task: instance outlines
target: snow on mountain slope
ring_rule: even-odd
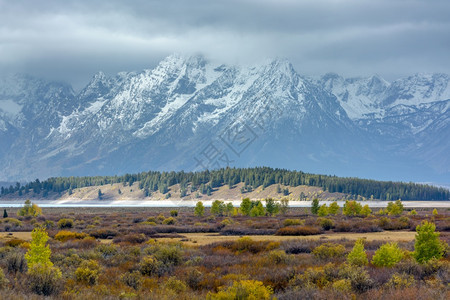
[[[356,120],[366,118],[382,118],[386,109],[390,109],[396,106],[410,107],[433,102],[450,99],[450,91],[449,76],[445,74],[418,74],[389,83],[380,77],[376,76],[365,78],[344,78],[336,74],[328,73],[315,82],[323,86],[328,91],[337,97],[341,105],[352,120]]]
[[[391,106],[403,104],[406,105],[418,105],[437,101],[450,99],[450,91],[449,76],[445,74],[416,74],[416,75],[394,81],[389,87],[383,100],[383,104]]]
[[[350,119],[354,120],[362,118],[370,114],[379,114],[382,110],[380,106],[381,99],[379,98],[390,84],[379,76],[374,76],[367,78],[352,78],[346,79],[336,74],[328,73],[319,80],[318,84],[322,85],[326,90],[336,96],[344,110],[345,110]]]
[[[257,65],[245,66],[214,65],[201,56],[186,57],[179,55],[170,55],[156,67],[139,72],[123,72],[111,77],[101,72],[94,75],[90,83],[76,95],[68,84],[42,81],[23,74],[0,79],[0,180],[30,179],[61,175],[108,174],[139,171],[147,169],[195,169],[195,158],[230,129],[239,131],[248,127],[255,132],[255,140],[244,151],[232,157],[236,166],[258,165],[262,164],[345,175],[371,177],[386,174],[402,179],[416,173],[416,178],[423,181],[450,176],[449,143],[442,140],[450,131],[448,74],[419,74],[389,83],[378,76],[363,78],[344,78],[336,74],[328,74],[316,79],[299,75],[288,61],[281,59],[269,60]]]

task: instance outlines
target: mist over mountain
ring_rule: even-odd
[[[448,74],[417,74],[389,82],[378,76],[355,78],[345,78],[332,73],[319,77],[301,76],[287,60],[277,59],[251,66],[214,65],[202,56],[185,57],[171,54],[155,68],[138,72],[126,72],[110,77],[101,72],[95,74],[89,84],[77,94],[68,83],[46,81],[26,75],[16,75],[0,78],[0,180],[5,181],[42,179],[53,176],[102,175],[133,173],[145,170],[196,170],[226,167],[270,166],[312,172],[379,179],[446,183],[450,181],[450,88]]]

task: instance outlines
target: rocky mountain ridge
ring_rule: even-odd
[[[321,173],[393,180],[450,182],[450,93],[449,76],[445,74],[418,74],[389,83],[379,76],[364,78],[346,78],[330,73],[318,78],[299,75],[287,60],[277,59],[252,66],[214,65],[202,56],[185,57],[171,54],[155,68],[138,72],[124,72],[110,77],[99,71],[84,89],[77,93],[66,83],[48,82],[25,75],[16,75],[0,79],[0,181],[28,180],[55,176],[120,174],[152,169],[159,170],[194,170],[231,166],[241,167],[263,165]]]

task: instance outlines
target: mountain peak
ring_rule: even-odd
[[[94,74],[93,79],[93,80],[98,81],[102,81],[106,80],[106,76],[104,72],[102,71],[98,71],[98,72]]]
[[[18,179],[65,175],[90,175],[125,173],[153,169],[181,169],[192,170],[197,158],[205,158],[206,150],[221,150],[220,145],[229,151],[219,158],[228,159],[235,166],[268,164],[278,167],[300,168],[333,173],[344,169],[353,170],[357,164],[365,171],[348,175],[371,176],[373,170],[385,175],[385,166],[401,167],[405,165],[416,165],[419,171],[426,165],[430,174],[437,174],[433,170],[448,168],[448,143],[438,141],[449,140],[448,103],[448,76],[444,74],[416,75],[389,83],[379,76],[345,78],[335,73],[328,73],[319,78],[301,77],[286,58],[277,58],[246,66],[212,64],[201,55],[186,56],[175,53],[162,60],[156,67],[138,72],[123,72],[111,77],[101,72],[94,74],[88,85],[76,96],[59,84],[27,78],[10,78],[7,84],[0,80],[1,106],[10,112],[21,110],[15,123],[0,113],[0,179]],[[249,126],[248,135],[233,146],[232,132]],[[6,94],[1,92],[3,87],[14,89]],[[428,157],[429,148],[437,152]],[[244,141],[253,141],[248,146]]]

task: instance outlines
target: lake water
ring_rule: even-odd
[[[31,202],[35,203],[41,207],[194,207],[199,200],[116,200],[112,201],[106,200],[34,200]],[[405,208],[411,208],[415,207],[420,208],[450,208],[450,201],[402,201]],[[1,201],[0,199],[0,207],[19,207],[23,206],[22,200],[13,201],[15,200]],[[371,207],[377,208],[386,207],[388,202],[386,201],[360,201],[363,205],[367,204]],[[289,201],[289,207],[311,207],[311,202],[309,201]],[[235,207],[239,207],[241,200],[225,201],[226,202],[232,202]],[[202,201],[205,207],[210,207],[213,201],[211,200]],[[320,205],[325,204],[329,205],[332,201],[320,201]],[[342,207],[345,202],[343,201],[336,201]]]

